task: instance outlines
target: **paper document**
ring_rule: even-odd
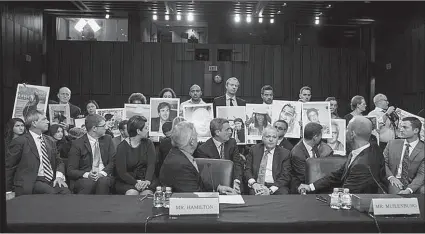
[[[244,200],[241,195],[220,195],[219,198],[219,203],[222,204],[245,204]]]

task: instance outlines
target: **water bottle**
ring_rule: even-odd
[[[332,195],[331,193],[330,207],[333,209],[340,209],[341,205],[340,202],[340,198],[338,188],[334,188],[333,191]]]
[[[163,195],[162,188],[163,187],[159,186],[157,187],[156,188],[156,192],[154,194],[153,202],[153,206],[157,208],[163,207]]]
[[[349,193],[349,189],[348,188],[344,188],[343,194],[341,200],[341,204],[342,202],[341,208],[344,209],[348,210],[351,209],[352,205],[352,201],[351,196]]]
[[[171,187],[166,187],[165,193],[164,194],[163,205],[165,208],[169,208],[170,206],[170,198],[172,194],[172,190]]]

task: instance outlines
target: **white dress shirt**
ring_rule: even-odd
[[[198,172],[199,172],[199,171],[196,161],[195,161],[193,156],[187,152],[186,152],[182,150],[181,150],[183,153],[192,164]]]
[[[220,142],[213,138],[212,139],[215,145],[218,152],[219,156],[221,156],[220,154],[221,150],[221,146],[223,143],[223,151],[224,149],[224,143]],[[224,160],[224,156],[223,154],[223,158]]]
[[[91,147],[92,153],[92,157],[93,157],[92,161],[94,161],[95,147],[97,141],[99,140],[92,137],[88,134],[87,134]],[[104,171],[102,170],[105,168],[102,160],[102,157],[100,157],[99,168],[99,174],[100,172],[103,176],[107,176],[107,173]],[[89,172],[85,172],[83,176],[84,178],[88,178]],[[99,151],[100,149],[100,144],[99,146]]]
[[[272,167],[273,169],[273,157],[275,150],[275,148],[269,151],[267,161],[266,168],[265,179],[265,183],[274,183],[273,174]],[[268,189],[270,189],[272,194],[277,190],[279,189],[278,187],[273,185]],[[256,181],[254,178],[250,178],[248,181],[249,186],[250,185],[253,185]],[[264,148],[263,157],[264,155],[264,154],[267,150],[268,149]]]
[[[395,132],[394,127],[391,123],[391,121],[388,117],[384,123],[383,117],[385,116],[386,111],[381,108],[377,107],[375,109],[368,114],[368,116],[374,116],[377,118],[377,122],[379,130],[379,141],[387,143],[391,140],[395,139]]]
[[[304,140],[303,138],[303,143],[306,148],[308,153],[309,153],[309,157],[312,158],[314,157],[313,150],[313,148],[308,144],[304,141]]]
[[[42,137],[42,135],[39,135],[30,130],[29,131],[35,142],[37,149],[39,155],[40,163],[37,176],[45,177],[44,176],[43,158],[42,156],[41,143],[40,136]],[[56,178],[61,178],[65,181],[65,177],[62,172],[58,171],[56,171]],[[52,169],[53,170],[54,170],[53,165],[51,165]]]
[[[236,96],[232,97],[231,97],[227,94],[225,95],[226,99],[226,106],[231,106],[230,103],[230,99],[233,99],[233,106],[238,106]]]

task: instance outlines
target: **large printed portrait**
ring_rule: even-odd
[[[166,122],[170,121],[172,122],[174,118],[178,116],[180,105],[180,98],[151,98],[150,103],[150,116],[149,120],[150,132],[149,136],[164,136],[162,129],[162,125]]]
[[[108,129],[113,133],[114,137],[119,136],[120,136],[120,132],[118,127],[119,123],[123,120],[124,112],[124,108],[115,108],[111,109],[97,109],[95,113],[104,117],[106,122],[106,129]]]
[[[334,154],[344,156],[346,155],[346,120],[344,119],[333,119],[331,120],[332,128],[332,138],[327,139],[327,144],[334,150]]]
[[[248,140],[261,140],[263,131],[267,126],[271,126],[271,122],[272,120],[270,114],[271,105],[257,104],[246,104],[246,120],[245,124],[247,127],[248,132],[247,136]]]
[[[302,117],[303,129],[308,123],[312,122],[320,124],[323,128],[322,129],[322,138],[332,138],[331,127],[331,120],[330,103],[328,102],[308,102],[302,104],[303,115]]]
[[[211,136],[210,128],[210,123],[213,118],[213,104],[188,104],[183,106],[183,116],[188,122],[192,122],[194,125],[198,134],[198,141],[204,142],[210,138]]]
[[[283,120],[288,123],[288,128],[287,132],[285,136],[287,138],[300,138],[301,130],[300,126],[302,113],[302,103],[297,101],[288,101],[274,100],[272,106],[272,117],[273,123],[278,120]]]
[[[232,136],[236,141],[238,145],[245,145],[246,143],[246,134],[247,132],[245,122],[246,115],[244,106],[232,106],[234,107],[226,106],[217,106],[216,108],[216,112],[217,118],[223,118],[228,120],[231,127],[233,129]]]
[[[46,113],[48,102],[50,87],[32,85],[24,84],[18,84],[16,93],[12,118],[19,118],[24,119],[28,112],[32,110],[38,110]]]

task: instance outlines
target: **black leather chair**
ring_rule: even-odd
[[[316,158],[310,158],[306,160],[306,184],[309,184],[314,182],[324,177],[334,171],[335,171],[341,167],[346,161],[348,157],[342,156],[328,156],[330,157]]]
[[[214,184],[219,185],[218,184],[231,187],[233,186],[233,162],[229,160],[219,159],[199,158],[195,158],[198,168],[200,172],[202,171],[208,174],[212,175],[212,179],[214,183]],[[210,178],[211,176],[207,176]]]

